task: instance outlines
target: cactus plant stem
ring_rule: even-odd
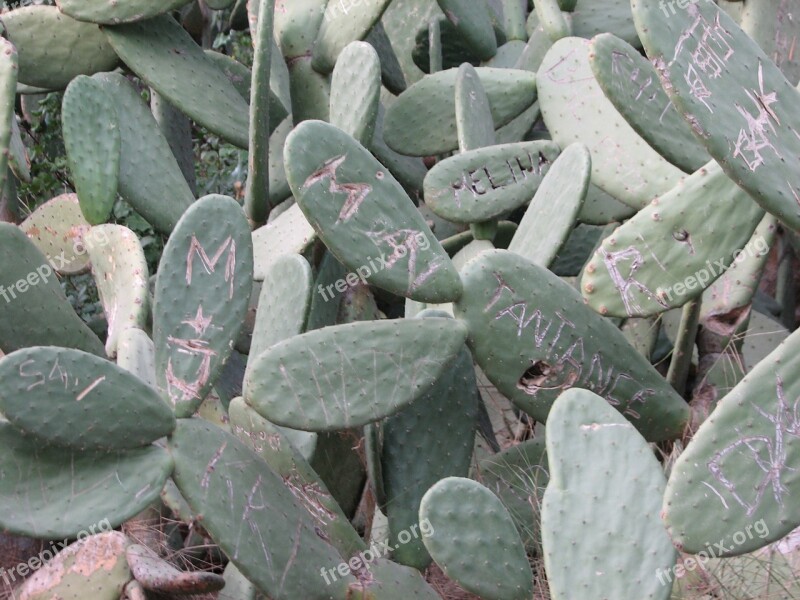
[[[670,365],[667,376],[667,380],[679,394],[684,395],[685,388],[692,359],[692,352],[697,335],[702,299],[698,298],[687,303],[683,306],[680,328],[675,344]]]
[[[254,226],[265,224],[270,209],[269,192],[270,77],[275,0],[258,0],[260,4],[258,25],[255,46],[250,104],[250,128],[248,177],[246,186],[245,203],[246,214]]]
[[[430,61],[430,73],[433,74],[443,70],[443,61],[441,37],[441,31],[440,22],[435,19],[431,21],[429,29],[429,45],[430,49],[429,53]]]

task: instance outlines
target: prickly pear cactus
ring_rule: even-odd
[[[797,9],[790,0],[98,0],[34,0],[0,6],[0,495],[0,530],[37,539],[80,538],[26,581],[0,569],[0,586],[23,598],[127,598],[218,593],[229,600],[334,600],[456,597],[464,591],[491,599],[692,599],[699,582],[721,597],[747,598],[780,588],[788,560],[743,584],[728,576],[748,559],[729,562],[728,555],[772,556],[790,546],[800,469],[796,368],[800,254],[800,106]],[[99,522],[122,531],[79,539]]]
[[[573,598],[577,589],[584,598],[642,598],[667,600],[672,588],[658,579],[657,574],[669,570],[675,562],[676,552],[659,516],[660,504],[666,483],[662,469],[648,445],[634,427],[600,397],[586,390],[573,389],[562,394],[554,404],[547,426],[547,451],[550,474],[542,505],[542,538],[545,564],[553,600]],[[616,575],[621,572],[626,574],[623,579]]]

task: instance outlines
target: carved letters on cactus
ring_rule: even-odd
[[[253,254],[250,228],[241,208],[232,198],[212,195],[200,199],[185,212],[165,248],[157,278],[154,308],[154,341],[156,348],[157,379],[159,387],[179,416],[191,416],[201,403],[230,353],[244,321],[251,293],[253,276]]]
[[[537,362],[520,379],[518,387],[534,398],[540,390],[553,389],[550,384],[560,381],[559,387],[564,390],[574,386],[584,387],[603,397],[613,406],[619,406],[623,403],[613,395],[620,381],[636,381],[629,373],[615,367],[601,351],[594,352],[589,359],[584,350],[584,336],[576,336],[566,351],[559,356],[555,349],[566,327],[575,331],[575,325],[557,310],[546,314],[539,307],[532,310],[530,302],[516,301],[516,293],[502,278],[501,274],[496,272],[497,286],[490,302],[486,305],[484,312],[492,311],[496,321],[508,318],[518,325],[517,337],[532,336],[536,349],[546,348],[545,360]],[[621,412],[630,419],[637,420],[641,417],[635,405],[645,403],[648,398],[656,395],[656,390],[642,385]],[[572,372],[565,375],[564,370],[570,368]],[[554,377],[552,381],[547,380],[551,372]],[[586,363],[590,368],[584,372]]]
[[[770,488],[776,503],[780,506],[784,507],[784,498],[789,491],[782,482],[782,477],[787,470],[795,470],[787,467],[787,436],[800,437],[800,397],[790,407],[785,396],[784,385],[781,375],[776,374],[776,393],[778,404],[775,414],[769,414],[753,403],[752,410],[775,426],[774,436],[746,434],[735,428],[742,437],[715,453],[707,464],[709,471],[723,489],[722,493],[717,487],[706,482],[701,482],[715,493],[725,508],[730,508],[725,496],[729,496],[745,509],[748,516],[752,516],[761,504],[763,496]],[[745,460],[751,460],[764,473],[764,477],[753,487],[752,481],[737,481],[735,466],[731,469],[725,461],[730,457],[735,460],[734,451],[739,451]]]
[[[393,175],[351,136],[330,124],[319,121],[304,121],[287,138],[285,149],[286,174],[298,205],[329,250],[346,266],[355,272],[365,268],[364,261],[379,252],[382,267],[371,273],[370,283],[390,292],[424,302],[448,302],[459,296],[461,286],[457,272],[420,213]]]

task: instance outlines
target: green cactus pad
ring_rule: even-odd
[[[551,166],[527,209],[518,229],[507,249],[538,265],[546,268],[550,266],[567,240],[574,227],[588,189],[591,173],[591,155],[584,145],[576,143],[567,147]]]
[[[611,34],[600,34],[591,41],[590,64],[596,80],[606,96],[634,130],[649,144],[674,165],[687,172],[694,172],[710,161],[710,157],[704,146],[695,138],[689,125],[678,112],[662,87],[655,67],[634,48],[624,41]]]
[[[488,60],[494,56],[497,51],[497,43],[489,9],[486,2],[482,1],[458,0],[437,0],[440,8],[473,49],[480,60]]]
[[[458,69],[451,69],[428,76],[405,91],[387,110],[384,133],[386,144],[398,152],[413,156],[425,156],[450,152],[458,147],[458,136],[456,122],[455,91]],[[507,124],[531,105],[536,98],[536,77],[533,73],[510,69],[499,69],[479,67],[477,71],[488,96],[496,128]]]
[[[423,535],[422,539],[431,555],[447,576],[466,590],[485,598],[500,600],[528,600],[533,595],[533,576],[524,548],[511,517],[502,503],[491,491],[475,481],[458,477],[447,477],[431,487],[422,498],[419,514],[420,523],[426,521],[431,535]]]
[[[295,124],[306,120],[329,120],[330,106],[330,77],[319,73],[312,68],[310,58],[301,57],[289,63],[290,87],[290,92],[292,100],[292,113]]]
[[[361,450],[363,442],[362,428],[355,428],[317,434],[317,444],[313,456],[309,461],[314,470],[325,484],[342,510],[351,520],[355,519],[356,513],[362,498],[366,480],[366,470]]]
[[[650,316],[682,305],[700,294],[727,269],[741,250],[745,248],[763,215],[763,210],[712,161],[664,195],[655,200],[605,239],[586,267],[581,284],[582,293],[590,307],[601,313],[619,317]],[[731,214],[737,215],[735,221],[730,219]]]
[[[421,573],[415,569],[397,564],[385,558],[377,557],[372,563],[366,558],[369,551],[365,551],[363,555],[365,560],[358,556],[358,562],[353,561],[353,565],[367,565],[369,575],[349,586],[349,598],[364,600],[440,600],[441,596],[426,581]],[[381,546],[377,543],[372,546],[371,555],[379,555]]]
[[[438,163],[428,172],[424,182],[425,201],[431,210],[442,218],[458,223],[477,223],[501,216],[522,206],[532,198],[552,164],[561,152],[557,144],[547,141],[535,141],[495,146],[474,150],[448,158]]]
[[[130,229],[120,225],[100,225],[91,229],[84,237],[88,255],[91,261],[92,271],[108,325],[108,332],[106,342],[106,351],[109,357],[116,356],[119,337],[124,330],[131,327],[142,329],[146,326],[148,311],[148,284],[149,274],[144,251],[138,238]]]
[[[150,223],[160,232],[169,233],[174,227],[181,215],[195,199],[167,142],[152,114],[135,89],[123,75],[109,73],[94,76],[107,93],[112,96],[116,105],[121,137],[121,148],[119,178],[119,193],[127,201]]]
[[[494,145],[495,141],[495,129],[488,97],[481,83],[480,77],[474,67],[468,63],[464,63],[459,67],[456,80],[455,93],[456,120],[459,144],[459,149],[462,153]]]
[[[617,199],[635,208],[642,208],[653,198],[670,189],[680,180],[684,173],[661,156],[638,135],[606,97],[594,76],[590,64],[590,42],[576,37],[569,37],[557,41],[547,53],[537,75],[537,82],[540,106],[544,120],[555,142],[563,148],[576,141],[586,144],[592,153],[593,183]]]
[[[338,0],[328,3],[325,11],[325,15],[313,46],[312,67],[322,73],[330,73],[338,62],[344,49],[353,42],[364,39],[367,34],[380,19],[391,0],[372,0],[358,4],[353,2],[350,6]]]
[[[79,203],[79,199],[76,194],[65,194],[56,197],[42,204],[21,223],[20,227],[41,252],[47,256],[51,267],[58,273],[64,275],[73,275],[85,272],[89,265],[90,258],[87,252],[87,244],[85,237],[91,226],[84,218]]]
[[[455,305],[456,316],[465,320],[470,331],[468,342],[480,367],[503,394],[538,421],[545,421],[553,401],[564,390],[574,386],[598,392],[635,424],[645,437],[652,441],[674,438],[682,434],[689,415],[688,406],[649,363],[631,348],[623,336],[613,324],[585,306],[580,294],[572,287],[550,272],[508,251],[497,250],[484,253],[467,264],[460,273],[464,282],[464,295]]]
[[[3,299],[3,317],[0,321],[0,349],[7,353],[22,348],[40,345],[54,345],[78,349],[98,355],[104,355],[103,344],[72,309],[47,259],[17,226],[7,223],[0,223],[0,295]]]
[[[781,70],[791,85],[796,86],[800,80],[800,62],[794,50],[795,41],[800,33],[800,22],[794,18],[791,4],[781,0],[752,0],[746,4],[738,21],[744,32],[757,42],[764,51],[775,63]]]
[[[585,265],[602,240],[613,231],[616,225],[600,226],[594,226],[578,224],[570,233],[568,238],[558,253],[555,259],[548,268],[560,277],[578,277],[583,270]]]
[[[364,146],[369,145],[373,139],[380,100],[381,78],[380,61],[377,53],[371,45],[365,42],[352,42],[341,52],[332,76],[331,89],[330,123],[353,137]]]
[[[415,203],[419,202],[423,195],[423,183],[428,170],[421,158],[407,156],[396,152],[386,145],[383,134],[384,130],[385,112],[384,106],[380,105],[376,122],[375,133],[372,141],[368,146],[371,151],[380,162],[389,169]]]
[[[39,346],[16,351],[0,359],[0,378],[3,382],[0,392],[0,412],[18,429],[39,439],[40,443],[56,445],[77,450],[123,450],[145,446],[170,433],[175,425],[175,419],[168,407],[154,390],[117,365],[90,354],[71,349]]]
[[[113,528],[142,511],[156,499],[173,467],[172,460],[164,449],[152,446],[120,452],[75,452],[52,446],[43,447],[36,439],[19,434],[9,423],[0,423],[0,459],[5,467],[0,477],[0,527],[10,532],[42,539],[57,539],[74,536],[96,525],[102,516]]]
[[[277,343],[302,333],[307,321],[312,300],[313,277],[311,267],[301,255],[289,254],[275,259],[266,275],[260,292],[256,317],[249,354],[253,359]],[[248,368],[252,367],[254,360],[248,360]]]
[[[191,416],[206,396],[228,357],[244,321],[251,293],[253,277],[253,252],[249,225],[240,206],[230,197],[210,195],[199,200],[184,214],[164,249],[156,281],[155,302],[153,308],[153,337],[156,351],[157,379],[159,388],[179,417]]]
[[[762,276],[764,268],[770,255],[770,248],[775,244],[778,230],[778,222],[772,215],[766,214],[756,228],[750,240],[745,247],[747,251],[741,253],[727,271],[704,292],[701,310],[701,320],[726,314],[736,310],[748,307],[752,302]]]
[[[111,25],[148,19],[174,10],[188,4],[190,0],[126,0],[122,2],[110,2],[106,0],[57,0],[57,6],[61,12],[77,20],[107,25]]]
[[[369,278],[369,283],[399,295],[426,302],[450,302],[461,294],[461,282],[449,259],[421,216],[400,185],[371,154],[351,137],[331,125],[316,120],[299,124],[288,138],[285,151],[287,177],[299,205],[325,244],[345,266]]]
[[[170,15],[162,15],[146,21],[105,28],[109,41],[122,60],[143,80],[188,116],[209,130],[241,148],[248,148],[249,111],[248,104],[239,94],[220,70],[203,52],[186,31]]]
[[[299,500],[317,526],[325,532],[327,540],[344,556],[351,556],[367,547],[366,546],[318,475],[291,442],[291,434],[306,432],[291,432],[274,425],[259,415],[240,398],[235,398],[228,407],[232,432],[266,462],[272,470],[284,480],[285,484]]]
[[[104,90],[101,84],[86,76],[77,76],[67,88],[62,104],[62,125],[68,163],[81,205],[81,209],[88,222],[94,225],[103,223],[108,219],[116,199],[119,175],[121,137],[114,101]]]
[[[124,587],[131,579],[131,573],[125,555],[125,549],[131,542],[123,533],[116,531],[107,531],[78,540],[47,561],[42,560],[41,566],[14,591],[18,598],[28,600],[82,600],[90,597],[94,600],[117,600],[121,597]]]
[[[310,247],[316,240],[316,233],[297,204],[293,204],[288,209],[266,225],[257,229],[252,235],[252,240],[254,252],[254,278],[260,281],[264,280],[276,260],[285,255],[300,254]]]
[[[157,387],[155,375],[155,351],[153,342],[143,330],[131,327],[123,330],[119,336],[117,351],[117,365],[135,375],[142,381],[153,388]]]
[[[347,585],[356,581],[353,576],[340,577],[327,586],[320,574],[320,568],[330,566],[335,568],[342,560],[341,556],[315,529],[315,524],[301,500],[295,496],[285,483],[261,458],[242,442],[215,426],[198,419],[181,419],[170,441],[170,451],[175,460],[174,480],[194,512],[202,516],[203,527],[242,573],[272,599],[283,600],[298,598],[321,600],[345,596]]]
[[[535,6],[535,11],[537,15],[539,23],[549,38],[554,42],[562,38],[572,35],[571,19],[568,19],[562,11],[557,0],[539,0]]]
[[[637,29],[650,59],[656,64],[664,87],[676,107],[692,125],[693,132],[728,175],[742,187],[766,210],[779,218],[792,229],[800,229],[800,173],[787,169],[786,164],[800,156],[800,139],[794,132],[800,130],[800,118],[793,110],[800,100],[800,93],[789,83],[776,65],[752,39],[723,11],[711,2],[695,2],[666,20],[656,4],[637,0],[632,2]]]
[[[279,343],[257,357],[248,378],[246,401],[263,416],[276,424],[308,431],[326,431],[360,426],[392,414],[421,396],[454,360],[466,336],[466,330],[461,323],[447,319],[421,321],[397,321],[361,322],[320,329]]]
[[[664,499],[665,522],[677,546],[690,553],[713,552],[716,557],[743,554],[782,538],[800,524],[796,506],[792,499],[800,482],[795,467],[800,459],[800,422],[798,416],[800,389],[796,375],[799,364],[800,335],[794,333],[764,359],[732,390],[721,400],[714,411],[700,427],[687,447],[674,464]],[[753,524],[760,521],[767,533],[753,534]]]
[[[535,102],[507,124],[501,127],[495,131],[496,144],[504,144],[521,142],[526,140],[534,125],[540,118],[541,115],[538,103]]]
[[[248,67],[232,57],[213,50],[204,50],[205,55],[223,72],[233,86],[245,100],[249,102],[251,93],[252,77],[252,72]]]
[[[634,25],[630,2],[626,0],[577,0],[575,7],[571,11],[571,16],[573,35],[590,39],[601,33],[610,32],[636,47],[641,47],[641,43]],[[562,11],[570,9],[562,7]]]
[[[418,524],[419,506],[424,492],[443,477],[468,475],[473,451],[477,420],[479,396],[471,355],[464,347],[453,364],[422,397],[384,422],[381,468],[386,499],[386,513],[389,524],[389,541],[395,549],[392,556],[394,561],[419,569],[425,568],[431,560],[420,537],[401,545],[398,538],[406,536],[403,532]]]
[[[20,83],[49,90],[60,90],[65,88],[73,78],[81,74],[90,75],[97,72],[114,70],[119,60],[103,33],[97,25],[77,21],[62,13],[55,6],[33,5],[14,9],[0,15],[0,21],[5,29],[5,34],[18,51],[19,68],[18,79]]]
[[[587,194],[580,212],[577,219],[582,223],[593,225],[605,225],[614,222],[620,222],[634,215],[638,209],[628,206],[605,192],[593,184],[590,184]]]
[[[482,460],[477,464],[481,483],[498,496],[511,514],[526,548],[540,553],[541,548],[540,515],[542,498],[549,479],[549,473],[544,436],[528,440]]]
[[[195,167],[195,157],[192,136],[192,124],[188,117],[175,107],[155,90],[150,88],[150,109],[170,147],[192,192],[196,194],[197,182]]]
[[[281,53],[287,61],[303,56],[310,56],[319,31],[324,19],[326,0],[276,0],[275,9],[274,34],[280,48]],[[247,3],[250,13],[251,30],[258,17],[258,3],[251,0]]]
[[[571,600],[577,595],[588,600],[616,599],[621,600],[669,600],[672,588],[657,579],[658,572],[667,572],[674,566],[677,555],[659,515],[666,482],[662,468],[649,445],[634,428],[602,398],[586,390],[571,389],[565,392],[556,400],[547,421],[546,438],[550,477],[542,505],[542,537],[546,572],[553,600]]]

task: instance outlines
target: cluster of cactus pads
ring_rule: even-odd
[[[485,600],[667,599],[688,591],[683,560],[710,561],[757,551],[800,527],[800,338],[795,330],[794,257],[800,250],[800,55],[800,5],[789,0],[196,0],[59,0],[0,12],[0,297],[0,532],[40,540],[73,539],[102,521],[115,530],[81,538],[19,586],[16,598],[146,598],[156,594],[210,594],[229,600],[437,599],[442,578]],[[25,214],[15,190],[32,172],[16,110],[51,92],[63,92],[60,118],[72,191]],[[220,573],[180,570],[123,531],[146,511],[162,514],[213,541]],[[193,124],[249,153],[242,197],[196,194]],[[252,66],[210,49],[186,24],[201,16],[250,32]],[[68,302],[60,280],[91,271],[104,312],[102,327],[89,327]],[[168,241],[153,275],[137,234],[111,218],[120,197]],[[516,438],[497,434],[510,417],[519,425]]]

